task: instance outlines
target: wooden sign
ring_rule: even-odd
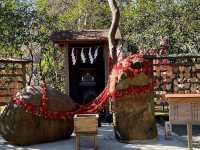
[[[192,149],[192,124],[200,124],[200,94],[166,94],[165,96],[168,101],[169,105],[169,120],[170,124],[187,124],[188,142],[188,146],[190,150]]]
[[[189,122],[190,122],[193,124],[200,124],[200,94],[166,94],[165,97],[167,98],[169,105],[169,119],[171,123],[176,124],[185,124]]]

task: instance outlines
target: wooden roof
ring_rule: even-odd
[[[21,59],[7,58],[0,58],[0,63],[19,63],[20,64],[25,63],[29,63],[33,61],[31,60],[25,59]]]
[[[105,30],[90,30],[74,31],[66,31],[56,32],[51,35],[51,40],[53,40],[53,42],[58,43],[56,42],[73,41],[106,41],[108,38],[108,34],[109,30],[107,29]],[[121,39],[121,35],[119,29],[116,34],[116,40],[120,40]]]

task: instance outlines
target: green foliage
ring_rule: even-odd
[[[40,77],[36,79],[43,78],[48,84],[61,90],[63,90],[63,76],[61,73],[64,67],[63,62],[63,53],[54,47],[49,37],[53,32],[61,30],[103,29],[109,28],[111,23],[111,13],[107,1],[93,0],[27,0],[2,0],[0,3],[0,57],[28,56],[35,60],[35,63],[29,73],[31,75],[34,70]],[[170,50],[171,53],[193,52],[197,53],[200,49],[200,0],[136,0],[132,1],[124,0],[119,0],[121,12],[121,20],[120,29],[124,39],[123,40],[129,43],[130,50],[135,51],[138,49],[144,49],[159,48],[159,41],[160,37],[168,37]]]
[[[19,0],[5,0],[0,3],[0,14],[1,12],[0,19],[0,47],[6,51],[7,55],[10,53],[12,53],[11,55],[15,55],[13,53],[19,55],[21,54],[20,50],[22,43],[22,42],[21,38],[26,34],[25,30],[29,24],[30,20],[29,18],[30,16],[30,11],[28,7],[30,4],[27,2],[23,2]]]
[[[107,2],[101,2],[98,0],[75,0],[77,1],[71,0],[50,1],[46,0],[37,0],[36,3],[37,8],[39,11],[43,11],[47,13],[48,16],[56,16],[58,20],[57,21],[60,30],[67,30],[71,29],[76,30],[86,29],[105,28],[109,28],[110,24],[110,11]]]
[[[179,1],[175,0],[158,0],[160,1],[152,0],[139,0],[123,8],[123,13],[121,23],[122,34],[123,33],[126,40],[133,44],[138,46],[141,49],[145,49],[145,50],[153,48],[157,49],[159,46],[159,41],[160,37],[168,37],[169,39],[170,49],[171,53],[194,52],[199,51],[200,47],[199,43],[200,41],[200,33],[199,29],[200,23],[200,0],[183,0]]]

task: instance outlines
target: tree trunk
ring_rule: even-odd
[[[112,22],[108,36],[109,47],[110,57],[112,58],[114,65],[117,61],[117,44],[115,38],[116,33],[119,26],[120,17],[120,13],[119,8],[117,4],[116,0],[108,0],[109,4],[112,14]]]
[[[30,77],[28,83],[29,87],[30,85],[33,77],[34,63],[33,56],[34,58],[33,53],[33,48],[31,44],[31,47],[27,46],[29,51],[29,53],[31,57],[32,62],[31,63],[31,72]]]

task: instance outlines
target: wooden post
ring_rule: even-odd
[[[188,143],[188,149],[191,150],[192,150],[192,124],[191,123],[187,123],[187,129]]]
[[[69,60],[68,55],[69,49],[68,48],[68,44],[65,44],[64,49],[64,68],[65,78],[64,85],[66,94],[69,96],[70,92],[69,94],[69,62],[68,58]]]
[[[168,139],[171,137],[172,133],[172,126],[168,120],[166,123],[165,121],[165,138]]]
[[[105,71],[105,85],[107,80],[108,80],[109,76],[109,52],[108,45],[109,44],[105,43],[103,45],[103,51],[104,59],[105,65],[104,63]]]
[[[75,150],[80,150],[80,135],[78,134],[76,134],[76,139],[75,146]]]
[[[97,137],[98,136],[94,135],[94,149],[97,150]]]
[[[22,74],[23,84],[23,89],[26,85],[26,64],[23,63],[22,66],[22,70],[23,76]]]

